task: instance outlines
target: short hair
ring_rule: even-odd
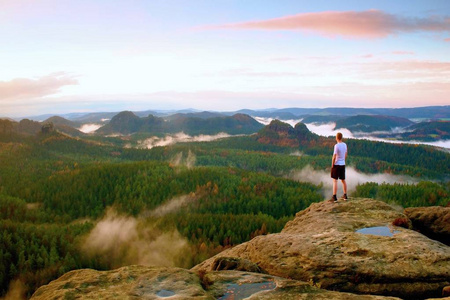
[[[336,134],[336,136],[338,140],[342,140],[343,135],[341,134],[343,133],[339,132]]]

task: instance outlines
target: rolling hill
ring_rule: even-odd
[[[244,134],[255,133],[264,126],[262,125],[248,115],[240,114],[236,114],[232,116],[217,116],[212,113],[202,113],[199,118],[196,114],[180,114],[172,116],[171,118],[165,119],[151,115],[144,118],[140,118],[130,111],[126,111],[120,113],[112,118],[110,122],[96,131],[98,134],[113,134],[117,133],[122,134],[144,133],[160,134],[182,132],[193,135],[198,134],[216,134],[222,132],[233,134]]]
[[[405,128],[415,123],[409,120],[404,118],[388,116],[380,115],[356,115],[358,116],[353,116],[336,121],[335,129],[345,128],[353,132],[366,132],[386,131],[390,131],[396,128]]]

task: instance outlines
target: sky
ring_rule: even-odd
[[[82,0],[0,0],[0,116],[15,117],[76,112],[179,109],[192,108],[202,110],[231,111],[244,108],[255,109],[297,107],[416,107],[434,105],[450,105],[450,1],[446,0],[348,0],[344,1],[326,0],[313,1],[291,0],[154,0],[150,1]]]

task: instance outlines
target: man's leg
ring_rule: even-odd
[[[337,181],[338,181],[337,179],[333,179],[333,195],[336,195],[337,193]]]
[[[342,181],[343,189],[344,194],[347,194],[347,185],[345,179],[344,180],[340,180]]]

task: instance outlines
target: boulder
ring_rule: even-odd
[[[307,283],[263,274],[237,271],[212,271],[200,276],[188,270],[176,268],[161,267],[127,266],[116,270],[108,271],[82,270],[72,271],[45,286],[38,289],[30,299],[36,300],[41,299],[152,299],[230,299],[303,299],[372,300],[400,300],[399,298],[367,295],[364,296],[320,289],[312,282]]]
[[[267,275],[254,273],[233,271],[221,271],[219,272],[209,272],[204,277],[205,287],[215,299],[238,299],[279,300],[292,299],[305,300],[309,299],[314,300],[327,300],[331,299],[336,300],[380,300],[387,299],[394,300],[400,298],[369,295],[358,295],[350,293],[343,293],[335,291],[330,291],[318,288],[316,284],[312,282],[304,282]]]
[[[200,279],[196,274],[185,269],[177,268],[150,267],[140,266],[127,266],[115,270],[107,271],[98,271],[90,269],[75,270],[67,273],[46,285],[40,287],[33,295],[31,299],[35,300],[60,299],[160,299],[163,297],[176,296],[175,299],[212,299],[210,295],[203,289]]]
[[[450,286],[447,286],[443,288],[442,292],[442,296],[445,297],[450,297]]]
[[[430,239],[416,231],[391,225],[397,218],[408,219],[403,213],[383,202],[370,199],[357,198],[350,201],[334,203],[326,202],[312,204],[309,208],[298,213],[294,219],[286,224],[281,233],[255,237],[250,241],[226,250],[194,267],[193,271],[206,273],[212,270],[214,262],[220,257],[234,257],[250,260],[271,275],[308,282],[313,282],[322,288],[360,294],[373,294],[399,297],[409,299],[440,297],[444,287],[450,284],[450,248],[442,243]]]
[[[258,273],[265,273],[259,266],[252,262],[248,260],[240,258],[228,257],[219,257],[213,262],[212,269],[212,270],[216,271],[229,270],[244,271]]]
[[[404,212],[412,222],[413,228],[419,230],[423,234],[431,238],[442,242],[449,246],[450,244],[450,207],[432,206],[434,207],[418,207],[406,208]]]

